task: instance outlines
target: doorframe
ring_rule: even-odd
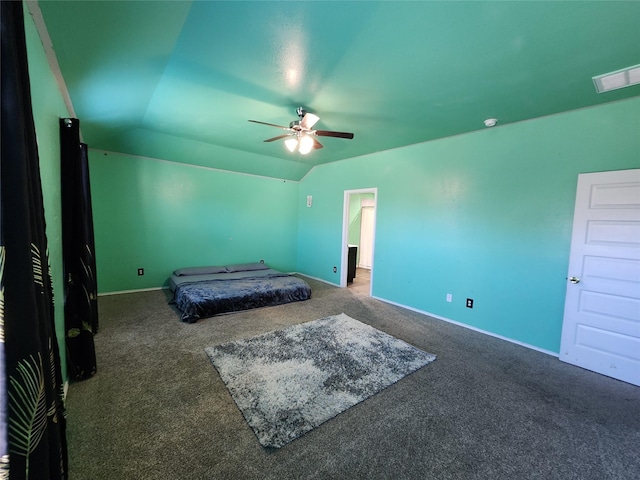
[[[348,249],[349,215],[349,210],[351,195],[367,193],[372,193],[374,197],[373,227],[371,252],[372,256],[371,265],[371,277],[369,293],[371,297],[373,283],[375,260],[375,246],[376,230],[377,208],[377,186],[371,188],[357,189],[344,191],[343,220],[341,264],[340,287],[346,288],[347,283]]]

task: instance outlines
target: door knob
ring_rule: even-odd
[[[576,277],[573,277],[573,276],[569,278],[569,281],[573,284],[578,284],[580,281],[580,279]]]

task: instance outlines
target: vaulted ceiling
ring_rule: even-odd
[[[335,1],[193,1],[42,1],[38,3],[76,115],[80,120],[84,141],[92,148],[293,180],[300,179],[312,166],[486,128],[484,119],[498,118],[498,126],[640,95],[640,84],[600,94],[595,91],[592,77],[640,63],[640,2],[578,1],[504,2],[500,1],[395,2]],[[295,111],[300,105],[321,118],[314,128],[355,133],[354,140],[319,137],[324,147],[305,155],[286,151],[282,141],[262,142],[284,131],[246,121],[252,119],[285,126],[298,118]]]

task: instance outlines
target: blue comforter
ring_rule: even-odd
[[[219,279],[212,279],[213,275],[199,281],[182,280],[174,285],[174,297],[172,301],[178,309],[182,311],[181,320],[192,324],[201,318],[213,316],[218,314],[305,300],[311,298],[311,287],[303,280],[288,274],[272,271],[273,273],[250,274],[239,278],[233,276],[221,274]]]

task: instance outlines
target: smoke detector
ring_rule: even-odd
[[[484,125],[487,127],[492,127],[496,125],[498,120],[494,118],[491,118],[484,120]]]

